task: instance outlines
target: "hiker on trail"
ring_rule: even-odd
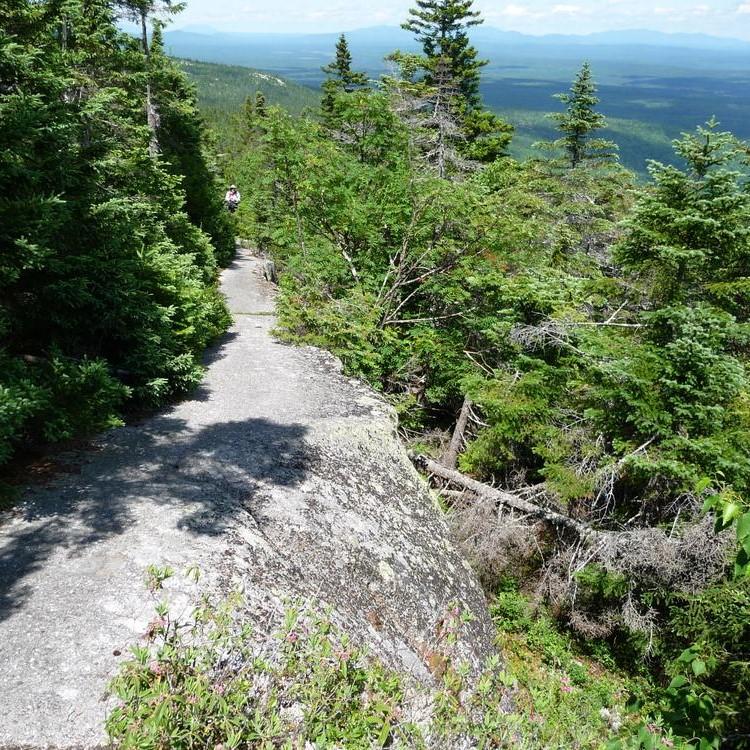
[[[225,196],[225,204],[227,208],[231,213],[235,212],[241,200],[241,196],[235,185],[230,185],[230,186]]]

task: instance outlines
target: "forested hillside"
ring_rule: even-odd
[[[321,120],[295,120],[279,109],[245,121],[246,150],[235,170],[250,199],[242,211],[243,226],[282,266],[280,310],[286,337],[330,348],[351,372],[366,378],[398,407],[403,433],[437,483],[452,525],[512,631],[528,606],[551,614],[587,652],[641,680],[637,698],[653,718],[631,739],[615,739],[611,747],[750,747],[750,727],[743,706],[750,682],[750,577],[748,316],[750,312],[750,149],[714,122],[700,124],[673,144],[676,167],[653,162],[645,188],[617,163],[617,145],[602,138],[606,126],[590,67],[585,64],[549,119],[556,136],[523,162],[507,157],[511,128],[483,108],[476,94],[483,65],[466,32],[480,21],[469,3],[421,2],[408,22],[425,54],[393,54],[394,73],[374,85],[357,73],[357,62],[342,37],[327,71]],[[543,747],[599,746],[573,737]]]
[[[235,233],[251,239],[280,269],[279,337],[329,349],[394,405],[414,461],[432,484],[456,540],[482,582],[495,621],[499,652],[479,675],[439,651],[460,639],[468,615],[450,601],[437,603],[435,641],[424,645],[424,668],[434,683],[414,722],[413,687],[321,617],[305,617],[291,604],[272,657],[257,646],[229,603],[214,609],[202,600],[187,626],[171,618],[158,593],[173,571],[152,566],[147,576],[158,614],[112,687],[120,701],[107,722],[114,747],[151,749],[299,747],[580,748],[619,750],[750,748],[750,260],[750,144],[703,114],[673,145],[674,163],[651,162],[645,186],[621,164],[592,66],[584,62],[552,101],[545,131],[529,135],[484,106],[480,93],[487,66],[471,39],[483,19],[470,0],[419,0],[404,20],[417,50],[389,54],[388,74],[372,81],[342,35],[332,47],[316,112],[300,116],[270,104],[261,75],[236,68],[237,88],[210,66],[166,57],[154,3],[137,0],[5,0],[0,21],[0,464],[30,445],[60,440],[118,423],[128,408],[159,405],[196,387],[204,346],[226,328],[229,316],[216,288],[217,270],[232,257]],[[202,86],[204,104],[222,145],[222,181],[237,183],[244,197],[236,217],[224,211],[218,173],[186,69]],[[118,13],[143,25],[140,39],[117,31]],[[530,157],[512,158],[514,140],[538,138]],[[377,575],[399,583],[383,560]],[[293,93],[287,103],[296,110],[305,97]],[[237,112],[219,116],[233,99]],[[336,476],[344,493],[351,477]]]
[[[219,142],[223,148],[236,149],[236,137],[241,129],[242,108],[249,96],[252,101],[259,93],[268,106],[280,106],[292,115],[300,115],[304,112],[316,110],[320,102],[320,95],[314,90],[271,74],[239,66],[222,65],[192,60],[175,60],[195,86],[201,114],[218,137]]]
[[[200,359],[205,345],[225,328],[229,319],[215,285],[218,265],[228,262],[234,250],[234,230],[222,203],[222,196],[193,91],[181,70],[162,53],[160,25],[156,24],[151,42],[123,34],[117,29],[115,10],[148,20],[148,5],[123,1],[117,8],[104,0],[71,0],[65,3],[10,0],[0,8],[0,403],[0,463],[5,463],[20,446],[60,440],[116,423],[126,407],[156,405],[194,388],[202,374]]]
[[[608,117],[608,136],[618,138],[623,163],[646,179],[647,158],[670,162],[675,161],[669,141],[714,115],[725,128],[742,137],[749,138],[750,108],[746,94],[750,61],[750,43],[707,36],[629,32],[582,36],[530,36],[501,30],[485,24],[472,29],[472,41],[481,59],[489,61],[482,74],[481,91],[486,106],[514,124],[519,132],[510,147],[517,159],[530,156],[533,142],[552,137],[543,115],[550,107],[552,95],[573,76],[583,60],[589,60],[596,71],[602,94],[602,110]],[[205,28],[201,33],[177,30],[167,32],[165,37],[169,53],[213,62],[248,65],[317,89],[324,78],[321,70],[336,39],[336,34],[273,34],[211,31]],[[359,68],[375,80],[389,70],[384,58],[395,49],[417,53],[420,44],[405,30],[389,27],[357,29],[346,35]]]

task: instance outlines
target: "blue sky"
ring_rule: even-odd
[[[604,30],[645,28],[664,31],[697,32],[750,39],[750,0],[552,0],[475,0],[475,7],[482,12],[488,25],[534,34],[553,33],[585,33]],[[410,0],[210,0],[188,0],[187,9],[173,24],[178,28],[190,25],[208,25],[223,30],[248,31],[292,31],[297,32],[342,31],[376,25],[395,25],[406,17]]]

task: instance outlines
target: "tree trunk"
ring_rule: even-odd
[[[453,433],[449,446],[442,458],[442,462],[448,469],[456,469],[458,456],[463,446],[464,436],[468,423],[472,405],[471,399],[466,395],[456,424]]]
[[[148,69],[146,87],[146,99],[145,106],[147,118],[147,125],[150,131],[149,148],[149,154],[153,159],[159,154],[159,147],[157,133],[159,122],[158,112],[153,102],[150,75],[150,48],[148,40],[147,23],[147,14],[142,11],[140,15],[141,23],[142,43]]]

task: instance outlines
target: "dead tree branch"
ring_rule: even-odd
[[[582,543],[588,545],[596,542],[600,542],[611,536],[612,532],[599,531],[568,516],[538,506],[514,494],[495,488],[472,479],[425,456],[411,453],[410,457],[418,467],[448,482],[471,492],[481,498],[488,499],[534,518],[545,521],[557,528],[561,528],[574,534],[579,537]]]

